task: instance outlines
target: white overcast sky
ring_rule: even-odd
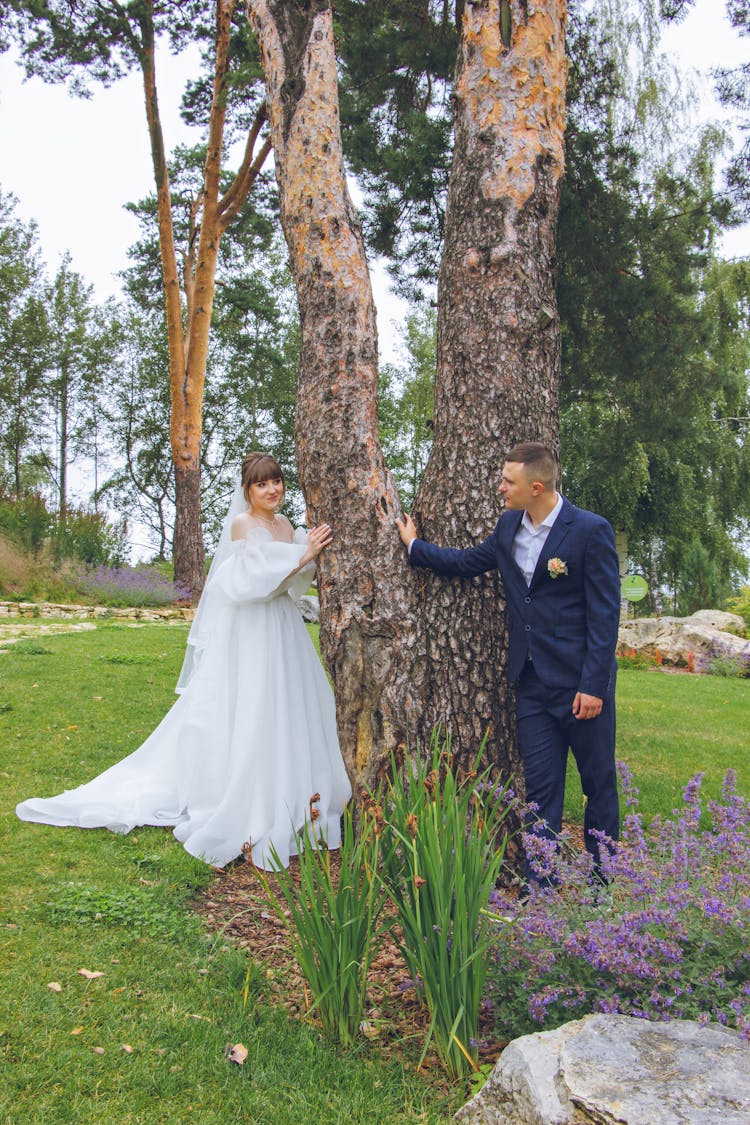
[[[94,288],[99,300],[118,291],[117,272],[127,264],[126,249],[137,237],[137,225],[122,205],[152,191],[152,173],[139,78],[133,74],[109,89],[95,87],[94,97],[87,101],[69,96],[63,87],[46,85],[36,78],[27,82],[11,55],[0,55],[0,189],[18,196],[20,216],[37,221],[42,249],[49,271],[53,273],[66,250],[72,255],[73,266]],[[750,52],[750,39],[741,40],[726,20],[724,0],[699,0],[685,22],[665,32],[664,45],[681,69],[705,75],[702,114],[721,120],[722,110],[711,96],[712,83],[708,75],[712,65],[745,62]],[[187,64],[166,55],[160,61],[159,93],[168,148],[189,137],[176,112]],[[403,315],[403,306],[389,295],[383,269],[375,271],[374,290],[379,313],[379,329],[383,358],[393,358],[394,320]],[[727,236],[723,247],[726,256],[750,255],[750,226]]]

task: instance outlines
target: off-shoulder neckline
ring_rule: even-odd
[[[272,542],[280,543],[288,546],[297,545],[296,541],[294,537],[299,529],[292,528],[293,534],[293,538],[288,540],[275,537],[270,530],[261,526],[254,526],[249,528],[242,538],[230,540],[234,544],[241,544],[246,543],[254,538],[264,538]]]

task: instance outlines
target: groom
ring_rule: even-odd
[[[516,685],[517,736],[524,770],[527,802],[533,803],[550,836],[561,831],[567,753],[570,747],[576,760],[586,801],[584,824],[585,845],[599,869],[599,831],[616,841],[619,835],[619,814],[615,762],[615,660],[620,608],[619,567],[612,528],[602,517],[572,505],[556,491],[557,463],[551,451],[541,443],[526,442],[508,451],[500,488],[506,508],[490,537],[476,547],[463,550],[437,547],[420,539],[410,515],[396,521],[401,539],[408,548],[411,565],[426,567],[444,576],[468,578],[497,568],[504,584],[509,635],[508,676]],[[527,878],[535,878],[527,863]]]

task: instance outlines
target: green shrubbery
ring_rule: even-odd
[[[264,873],[258,873],[270,901],[289,934],[295,956],[314,996],[314,1005],[326,1034],[347,1048],[358,1040],[365,1009],[369,967],[391,923],[381,923],[385,901],[381,893],[377,874],[380,836],[377,822],[367,815],[363,820],[360,833],[356,836],[350,807],[344,812],[339,878],[332,875],[329,852],[323,841],[319,849],[309,826],[299,837],[300,882],[298,886],[274,849],[272,853],[280,897],[274,894]]]
[[[487,909],[504,858],[505,838],[501,829],[511,807],[508,789],[491,784],[488,771],[460,778],[454,768],[449,739],[436,733],[429,755],[423,760],[417,756],[402,772],[393,762],[392,779],[363,807],[359,837],[353,833],[350,813],[345,814],[338,883],[332,878],[327,850],[310,847],[309,829],[300,836],[300,887],[280,863],[276,872],[282,898],[272,893],[267,878],[260,876],[269,898],[290,933],[293,950],[309,986],[326,1033],[347,1047],[358,1038],[366,1002],[367,970],[385,932],[397,919],[396,939],[410,975],[410,982],[427,1005],[430,1021],[425,1050],[432,1040],[448,1073],[457,1079],[477,1070],[478,1028],[489,962],[488,954],[497,937],[497,922]],[[390,902],[389,925],[381,924],[381,911]]]
[[[128,552],[125,524],[112,524],[104,513],[69,507],[64,518],[49,508],[43,496],[37,493],[29,493],[17,499],[0,496],[0,596],[23,600],[97,604],[116,607],[163,606],[190,599],[190,592],[173,584],[170,563],[128,566],[125,561]]]
[[[592,876],[589,854],[542,837],[524,836],[524,845],[540,875],[552,875],[555,885],[521,900],[495,889],[507,841],[506,816],[516,802],[511,791],[473,773],[463,778],[454,772],[449,742],[436,736],[430,755],[402,771],[393,767],[391,781],[364,806],[360,842],[348,831],[342,844],[339,891],[331,877],[327,853],[306,848],[300,857],[301,895],[284,869],[279,871],[284,903],[275,903],[291,933],[293,946],[328,1033],[347,1047],[355,1040],[366,1004],[367,968],[381,935],[376,888],[398,923],[394,930],[412,986],[426,1004],[430,1021],[428,1033],[452,1079],[465,1078],[478,1070],[480,1013],[490,1013],[498,1036],[508,1038],[594,1011],[622,1012],[650,1019],[689,1018],[731,1025],[750,1037],[750,956],[745,939],[750,916],[750,803],[736,792],[734,773],[728,772],[721,799],[700,803],[700,774],[684,788],[683,807],[647,826],[636,811],[637,793],[624,766],[620,764],[626,811],[623,842],[611,845],[604,868],[611,885],[605,890]]]
[[[735,613],[743,617],[747,629],[750,629],[750,585],[746,585],[741,587],[738,593],[727,600],[726,607],[728,611]]]
[[[15,498],[0,495],[0,530],[14,543],[38,559],[44,555],[56,563],[66,560],[75,560],[88,565],[122,565],[126,559],[128,551],[125,524],[112,524],[104,513],[69,506],[64,517],[49,507],[44,497],[35,491]]]

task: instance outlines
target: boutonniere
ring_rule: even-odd
[[[568,568],[566,562],[558,557],[554,557],[549,560],[547,566],[548,573],[553,580],[568,573]]]

